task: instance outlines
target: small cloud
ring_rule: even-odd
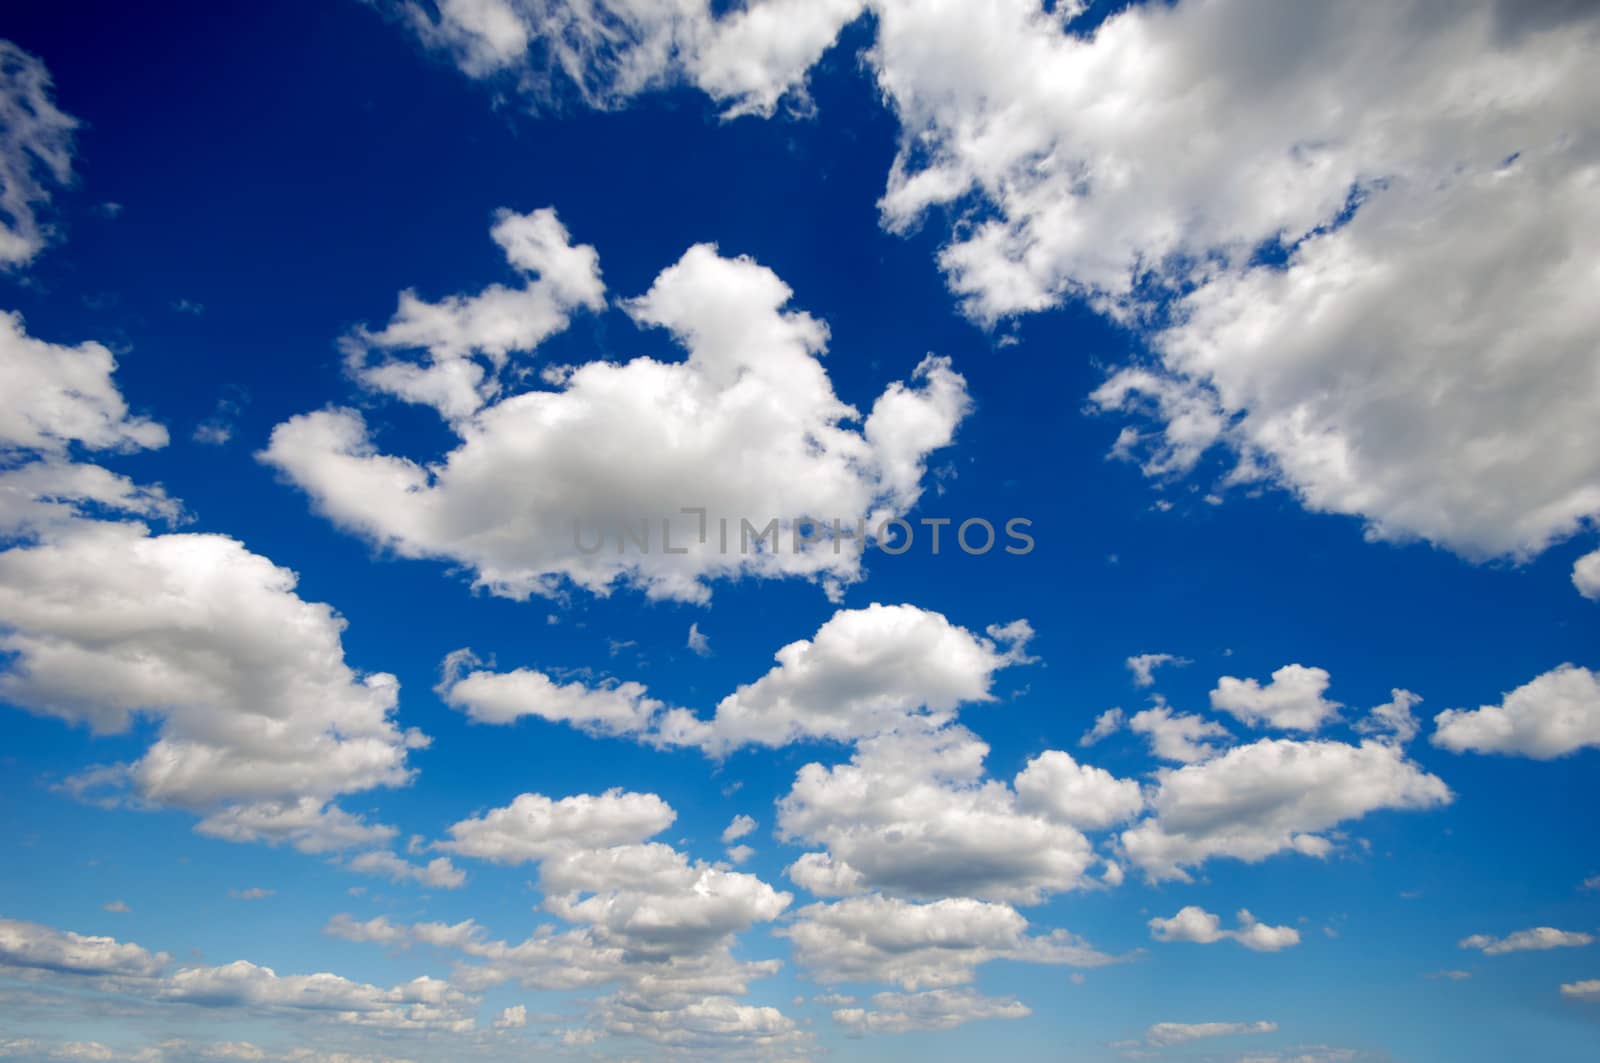
[[[230,890],[229,895],[235,899],[246,900],[258,900],[273,896],[275,892],[274,890],[256,887],[239,890]]]
[[[609,656],[616,657],[622,650],[637,646],[636,640],[614,640],[608,640]]]
[[[1146,688],[1154,684],[1154,671],[1165,664],[1180,667],[1193,663],[1190,659],[1166,653],[1144,653],[1128,657],[1124,663],[1132,675],[1135,687]]]
[[[1100,714],[1096,719],[1093,725],[1079,740],[1080,747],[1089,747],[1121,729],[1124,724],[1124,711],[1119,707],[1114,707]]]
[[[116,913],[127,913],[132,910],[125,902],[119,899],[104,905],[103,910]]]
[[[722,833],[721,839],[725,844],[735,841],[752,833],[757,827],[757,822],[753,817],[743,814],[737,814]]]
[[[729,861],[736,865],[741,865],[748,861],[755,853],[754,849],[747,845],[738,845],[728,848],[727,853]]]
[[[698,623],[691,623],[688,633],[687,648],[699,656],[704,657],[711,655],[711,650],[708,637],[698,629]]]
[[[1430,972],[1424,976],[1430,979],[1439,980],[1462,981],[1472,978],[1472,972],[1465,970],[1452,969]]]
[[[184,298],[180,298],[172,303],[172,309],[177,312],[194,316],[198,316],[204,313],[204,304]]]

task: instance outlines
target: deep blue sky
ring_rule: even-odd
[[[717,583],[710,607],[647,600],[634,590],[519,603],[478,592],[446,563],[395,559],[333,526],[255,455],[279,422],[329,404],[363,404],[385,450],[426,461],[451,444],[430,412],[366,397],[345,377],[334,342],[357,323],[386,321],[403,287],[434,298],[509,279],[487,231],[494,210],[555,207],[575,240],[597,247],[610,296],[636,296],[693,242],[768,265],[832,331],[825,366],[840,397],[862,409],[930,352],[952,357],[976,404],[915,515],[1030,517],[1038,548],[1028,557],[876,556],[843,605],[912,602],[973,630],[1025,616],[1039,663],[1000,673],[996,701],[961,716],[991,746],[990,773],[1008,779],[1042,748],[1070,749],[1103,709],[1146,707],[1123,662],[1141,651],[1191,657],[1154,687],[1180,711],[1202,711],[1219,675],[1265,677],[1290,661],[1328,669],[1332,696],[1359,712],[1401,686],[1424,695],[1419,714],[1480,706],[1565,661],[1595,667],[1600,613],[1571,589],[1570,568],[1587,543],[1561,544],[1528,564],[1471,564],[1432,545],[1365,542],[1359,520],[1308,512],[1277,487],[1205,503],[1207,473],[1163,487],[1106,457],[1122,422],[1085,408],[1110,366],[1146,356],[1142,338],[1076,303],[986,329],[961,316],[935,261],[948,229],[939,213],[907,237],[880,229],[877,207],[899,131],[858,57],[872,30],[851,26],[810,76],[816,115],[718,121],[715,104],[690,88],[645,95],[625,111],[535,113],[466,78],[376,11],[355,3],[112,5],[26,2],[9,5],[0,32],[49,66],[59,107],[80,119],[73,184],[52,197],[57,239],[26,272],[0,278],[0,302],[53,344],[97,339],[116,350],[122,395],[173,434],[167,449],[107,458],[106,465],[184,500],[192,531],[223,532],[299,574],[298,595],[339,609],[349,663],[400,677],[400,722],[433,736],[412,787],[350,795],[342,804],[424,837],[527,790],[556,796],[618,787],[661,794],[680,814],[665,840],[716,860],[719,831],[738,810],[763,821],[750,871],[775,884],[800,850],[771,840],[772,806],[803,763],[847,760],[848,747],[811,744],[736,752],[722,764],[529,719],[509,729],[474,725],[432,693],[444,654],[466,645],[505,667],[581,670],[646,682],[655,696],[708,714],[722,695],[766,672],[778,647],[811,634],[838,608],[805,581]],[[1456,948],[1459,937],[1542,925],[1593,931],[1599,894],[1578,889],[1600,867],[1592,750],[1554,761],[1449,753],[1421,738],[1411,756],[1455,791],[1454,805],[1427,813],[1378,812],[1346,827],[1358,842],[1326,861],[1284,854],[1257,865],[1212,861],[1196,884],[1150,885],[1133,873],[1119,891],[1059,895],[1025,913],[1037,927],[1067,926],[1109,952],[1148,951],[1072,985],[1065,969],[994,962],[978,972],[984,992],[1023,997],[1033,1018],[859,1041],[843,1037],[819,1005],[796,1007],[838,1059],[1103,1058],[1154,1021],[1276,1020],[1282,1033],[1237,1049],[1336,1044],[1403,1061],[1581,1060],[1600,1034],[1600,1013],[1558,998],[1554,985],[1600,974],[1589,949],[1482,957]],[[6,711],[0,779],[0,914],[220,962],[245,957],[283,972],[325,970],[382,985],[449,969],[448,956],[420,946],[399,953],[323,935],[332,913],[477,921],[513,941],[539,923],[529,869],[472,864],[469,887],[450,893],[355,879],[312,855],[196,837],[189,814],[78,803],[54,785],[86,766],[136,758],[155,727],[100,738],[56,720]],[[1190,904],[1302,925],[1303,944],[1279,954],[1151,942],[1144,921]],[[546,342],[540,362],[683,356],[663,331],[637,328],[615,305]],[[16,1013],[18,1030],[120,1041],[119,1020]],[[1087,758],[1121,776],[1154,768],[1139,739],[1121,733]],[[791,962],[749,999],[781,1006],[814,989]],[[237,404],[231,442],[207,447],[190,438],[223,401]],[[498,987],[484,1008],[557,1009],[567,997]],[[740,954],[787,957],[787,944],[756,929]],[[211,1033],[282,1043],[267,1019]],[[691,621],[712,639],[713,656],[697,658],[683,644]],[[278,894],[244,910],[227,892],[255,884]],[[1469,966],[1469,982],[1425,977]]]

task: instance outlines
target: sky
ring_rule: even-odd
[[[1600,1037],[1600,302],[1600,14],[1590,4],[1406,0],[1384,5],[883,0],[469,0],[136,6],[23,0],[0,17],[0,919],[0,1058],[213,1061],[772,1059],[1406,1063],[1592,1059]]]

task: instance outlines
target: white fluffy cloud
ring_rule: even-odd
[[[606,847],[639,843],[665,830],[677,817],[673,809],[657,795],[612,789],[600,795],[578,794],[556,800],[534,793],[521,794],[506,807],[493,809],[476,818],[460,821],[448,827],[452,838],[442,845],[456,853],[503,864],[514,864],[540,860],[558,852],[577,847]]]
[[[0,40],[0,270],[26,265],[43,248],[51,232],[40,222],[36,211],[50,200],[50,186],[67,184],[72,178],[73,133],[78,121],[56,108],[52,96],[52,80],[44,63],[9,41]]]
[[[989,627],[987,639],[954,624],[941,614],[913,606],[872,604],[863,609],[837,611],[812,637],[791,643],[774,654],[778,663],[762,677],[720,700],[713,718],[704,722],[683,711],[669,713],[660,725],[664,743],[696,745],[716,754],[747,744],[776,746],[807,739],[856,740],[914,722],[935,727],[952,719],[959,705],[993,700],[990,690],[996,671],[1027,659],[1024,648],[1032,632],[1025,622]]]
[[[47,342],[28,335],[20,313],[0,313],[0,391],[13,398],[0,406],[0,451],[26,450],[48,455],[61,455],[72,442],[93,450],[127,450],[162,447],[169,441],[165,427],[132,414],[111,376],[117,364],[109,349],[92,341],[73,346]]]
[[[1600,677],[1588,669],[1564,664],[1507,693],[1499,705],[1485,705],[1476,710],[1452,709],[1437,714],[1432,743],[1455,752],[1515,754],[1548,760],[1600,744]]]
[[[890,982],[908,990],[957,986],[971,982],[976,966],[997,959],[1088,967],[1101,966],[1115,961],[1064,930],[1031,935],[1027,920],[1010,905],[954,896],[922,904],[876,894],[809,906],[798,911],[789,925],[777,932],[792,940],[797,961],[818,982]]]
[[[1205,760],[1217,754],[1218,746],[1213,742],[1228,742],[1232,737],[1223,725],[1194,714],[1174,713],[1160,695],[1155,695],[1155,706],[1133,715],[1128,721],[1129,730],[1147,736],[1153,754],[1158,758],[1187,764]],[[1105,719],[1104,715],[1096,726],[1096,731]]]
[[[1581,595],[1592,600],[1600,600],[1600,549],[1579,558],[1575,563],[1571,579]]]
[[[837,611],[811,638],[792,642],[775,653],[777,664],[755,681],[722,698],[711,717],[703,718],[688,709],[668,707],[635,682],[561,684],[534,670],[488,671],[466,650],[447,657],[440,695],[479,722],[510,723],[526,715],[602,733],[633,735],[658,746],[694,746],[715,757],[748,745],[778,746],[805,740],[850,741],[908,726],[938,726],[954,718],[959,705],[990,701],[995,672],[1028,659],[1024,647],[1033,633],[1024,620],[989,627],[985,637],[954,624],[941,614],[913,606],[872,604],[862,609]]]
[[[1331,679],[1325,669],[1289,664],[1272,673],[1271,682],[1263,687],[1256,679],[1222,676],[1210,695],[1212,709],[1229,713],[1249,727],[1313,732],[1337,717],[1340,704],[1323,697]]]
[[[1447,804],[1453,797],[1443,781],[1422,771],[1395,746],[1370,740],[1354,745],[1337,742],[1276,739],[1237,747],[1209,761],[1162,772],[1150,803],[1152,815],[1120,835],[1128,857],[1152,879],[1187,879],[1186,869],[1220,855],[1254,863],[1285,850],[1320,857],[1331,851],[1334,843],[1321,832],[1381,809],[1429,809]]]
[[[408,752],[428,743],[423,735],[396,722],[397,681],[386,673],[359,674],[344,661],[343,620],[329,605],[304,601],[295,593],[296,575],[220,534],[154,534],[144,523],[91,519],[85,512],[119,510],[138,516],[175,518],[178,503],[97,466],[71,462],[72,450],[135,450],[166,444],[166,429],[131,413],[111,376],[116,362],[101,344],[55,345],[27,336],[17,316],[0,319],[0,383],[19,398],[0,412],[0,447],[14,464],[0,477],[0,527],[17,543],[0,554],[0,696],[14,706],[107,733],[126,733],[138,717],[158,723],[158,737],[138,760],[87,770],[67,782],[80,795],[188,809],[203,817],[197,830],[233,841],[288,841],[309,852],[385,843],[394,831],[343,812],[332,802],[340,795],[409,782]]]
[[[774,273],[746,258],[724,259],[710,245],[697,245],[658,276],[647,294],[625,304],[638,324],[668,328],[690,353],[684,362],[596,361],[545,376],[550,390],[521,390],[450,423],[460,445],[430,465],[378,452],[360,412],[328,408],[279,424],[261,458],[295,482],[332,521],[406,557],[447,559],[471,569],[479,586],[512,598],[556,593],[569,583],[603,594],[623,582],[654,597],[704,602],[710,580],[739,575],[811,578],[837,585],[862,577],[861,544],[884,519],[906,512],[919,499],[926,455],[950,442],[969,405],[964,381],[943,358],[925,358],[910,383],[889,386],[865,419],[836,397],[818,356],[827,344],[827,326],[801,311],[785,311],[792,292]],[[823,522],[830,534],[801,543],[805,518]],[[776,520],[777,543],[761,534]],[[831,536],[837,520],[845,538]]]
[[[1157,941],[1208,944],[1229,938],[1254,951],[1274,952],[1299,944],[1301,937],[1295,928],[1287,926],[1272,926],[1258,922],[1248,910],[1241,909],[1237,916],[1239,926],[1232,930],[1222,930],[1220,917],[1198,906],[1186,906],[1170,918],[1155,917],[1148,921],[1152,937]]]
[[[1144,801],[1138,782],[1130,779],[1118,779],[1105,769],[1078,763],[1065,751],[1048,750],[1031,759],[1013,781],[1019,807],[1026,811],[1038,811],[1057,821],[1085,830],[1102,830],[1130,820],[1144,808]]]
[[[567,328],[570,312],[581,307],[599,311],[605,303],[596,250],[588,245],[574,246],[554,210],[547,207],[524,215],[501,209],[490,232],[511,266],[525,276],[523,287],[513,290],[497,283],[472,296],[455,296],[431,304],[410,291],[402,292],[394,318],[382,330],[356,329],[341,342],[351,375],[371,389],[432,407],[449,420],[466,419],[501,392],[500,376],[512,354],[532,352],[545,338]],[[389,351],[424,350],[424,362],[395,358]]]
[[[824,846],[829,859],[799,866],[790,874],[798,882],[814,880],[837,893],[840,886],[872,887],[918,899],[957,895],[1035,904],[1049,893],[1086,887],[1085,872],[1099,858],[1075,822],[1102,822],[1125,815],[1133,806],[1131,792],[1110,777],[1091,771],[1065,771],[1058,757],[1035,763],[1024,785],[1025,799],[1003,781],[984,777],[988,746],[964,728],[954,725],[934,731],[911,731],[861,740],[848,762],[829,767],[814,762],[800,769],[790,790],[779,802],[778,828],[785,839]],[[1055,790],[1056,782],[1081,788]]]
[[[832,1013],[834,1020],[852,1034],[901,1033],[918,1030],[948,1030],[971,1021],[986,1019],[1022,1019],[1031,1015],[1031,1009],[1014,998],[992,998],[970,989],[938,989],[915,993],[884,992],[873,995],[871,1008],[848,1007],[835,1009]]]
[[[1523,951],[1542,951],[1556,948],[1588,946],[1595,941],[1594,935],[1582,932],[1565,931],[1549,927],[1538,927],[1512,933],[1502,938],[1476,933],[1458,942],[1460,948],[1476,950],[1491,956]]]

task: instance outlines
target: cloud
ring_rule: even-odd
[[[949,443],[969,407],[964,381],[942,358],[924,358],[909,384],[895,383],[882,393],[865,419],[838,399],[818,357],[827,344],[827,326],[804,312],[784,310],[793,292],[774,273],[747,258],[723,258],[709,245],[697,245],[658,275],[648,293],[624,305],[637,324],[667,328],[689,352],[685,361],[590,362],[546,377],[550,387],[508,394],[449,424],[459,443],[441,459],[428,465],[377,451],[361,413],[336,407],[302,415],[277,426],[260,458],[299,486],[331,521],[404,557],[445,559],[473,571],[477,586],[516,600],[577,586],[603,596],[619,585],[635,586],[652,598],[704,602],[715,579],[741,576],[806,578],[837,586],[862,578],[862,546],[871,531],[916,504],[927,455]],[[816,529],[804,519],[820,521],[829,534],[795,545]]]
[[[721,841],[725,844],[730,843],[746,836],[753,832],[758,825],[756,820],[747,814],[737,814],[721,834]]]
[[[882,992],[873,996],[871,1009],[854,1007],[838,1008],[832,1012],[833,1019],[854,1036],[877,1033],[902,1033],[920,1030],[948,1030],[972,1021],[984,1019],[1022,1019],[1032,1014],[1031,1009],[1014,998],[987,997],[971,989],[938,989],[915,993]]]
[[[1600,979],[1594,979],[1562,984],[1560,988],[1561,994],[1567,998],[1586,1002],[1593,1001],[1600,1001]]]
[[[1239,927],[1233,930],[1222,930],[1219,917],[1198,906],[1186,906],[1171,918],[1153,918],[1148,921],[1152,936],[1156,941],[1208,944],[1229,938],[1253,951],[1274,952],[1299,944],[1300,936],[1297,930],[1288,926],[1271,926],[1258,922],[1248,910],[1241,909],[1237,916]]]
[[[1581,595],[1592,600],[1600,600],[1600,549],[1579,558],[1574,564],[1572,580]]]
[[[1085,830],[1102,830],[1130,820],[1143,810],[1144,802],[1138,782],[1130,779],[1118,779],[1104,769],[1078,763],[1065,751],[1047,750],[1030,760],[1013,781],[1020,809],[1038,811],[1057,821]]]
[[[780,746],[804,740],[853,740],[912,724],[937,724],[953,719],[960,704],[992,701],[993,674],[1006,667],[1029,660],[1024,650],[1032,629],[1023,621],[988,627],[986,637],[957,626],[941,614],[913,606],[872,604],[862,609],[836,611],[811,638],[792,642],[775,653],[776,665],[755,681],[722,698],[710,719],[662,703],[637,682],[557,683],[541,672],[525,669],[496,673],[479,668],[477,658],[464,649],[447,657],[439,693],[444,700],[480,722],[509,723],[529,715],[603,734],[630,735],[663,747],[696,747],[718,758],[746,745]]]
[[[446,51],[470,78],[503,77],[539,106],[559,98],[563,89],[574,92],[587,105],[603,108],[617,107],[643,92],[682,83],[695,85],[722,105],[724,119],[749,114],[770,115],[785,96],[804,106],[806,74],[845,25],[861,14],[864,0],[762,0],[714,17],[709,3],[619,3],[608,0],[577,6],[534,0],[448,0],[437,5],[437,16],[416,3],[404,3],[408,23],[426,45]]]
[[[1323,696],[1330,682],[1330,675],[1325,669],[1289,664],[1273,672],[1271,682],[1264,687],[1255,679],[1240,679],[1229,676],[1221,677],[1210,696],[1212,709],[1227,712],[1251,728],[1269,727],[1274,729],[1315,732],[1328,722],[1337,718],[1340,703],[1329,701]]]
[[[1192,663],[1189,659],[1165,653],[1146,653],[1128,657],[1125,663],[1133,678],[1133,682],[1136,687],[1145,688],[1152,686],[1155,681],[1153,672],[1159,667],[1166,665],[1182,666]]]
[[[997,959],[1043,964],[1097,967],[1116,961],[1063,930],[1031,935],[1028,921],[1010,905],[953,896],[922,904],[875,894],[808,906],[797,911],[791,923],[775,932],[792,940],[796,961],[818,982],[889,982],[908,990],[960,986],[972,981],[976,966]]]
[[[1355,730],[1362,734],[1378,736],[1379,740],[1405,745],[1415,737],[1421,727],[1411,709],[1423,700],[1420,696],[1403,689],[1396,688],[1391,690],[1391,701],[1372,708],[1367,716],[1354,724]]]
[[[240,900],[258,900],[267,898],[276,894],[275,890],[258,887],[252,887],[244,889],[234,889],[229,891],[229,896]]]
[[[1206,760],[1216,755],[1218,748],[1211,739],[1227,741],[1232,737],[1224,726],[1194,714],[1175,714],[1160,695],[1154,695],[1155,706],[1135,714],[1127,723],[1131,731],[1148,736],[1152,753],[1158,758],[1185,763],[1194,763]]]
[[[985,778],[984,760],[989,747],[964,728],[954,725],[931,731],[910,731],[861,740],[848,762],[829,767],[814,762],[800,769],[790,791],[778,803],[778,827],[785,840],[824,846],[828,859],[804,858],[789,874],[798,882],[816,882],[833,891],[854,886],[873,887],[919,900],[958,895],[1021,903],[1038,903],[1046,894],[1088,887],[1087,870],[1097,859],[1087,838],[1074,823],[1107,821],[1131,808],[1131,793],[1108,776],[1074,770],[1060,772],[1093,799],[1079,803],[1070,792],[1052,788],[1064,763],[1053,757],[1035,765],[1023,784],[1025,797],[1000,780]]]
[[[340,341],[350,376],[372,390],[431,407],[450,421],[465,420],[502,392],[501,377],[512,353],[531,353],[544,339],[567,328],[571,312],[580,308],[599,310],[606,304],[596,250],[588,245],[572,246],[569,235],[551,207],[524,214],[498,210],[490,235],[523,278],[523,286],[515,290],[495,284],[472,296],[452,296],[438,303],[428,303],[409,290],[400,294],[398,311],[387,326],[375,332],[361,326]],[[425,351],[424,361],[396,359],[390,352],[409,350]]]
[[[1121,729],[1125,722],[1123,710],[1119,707],[1114,707],[1103,712],[1097,716],[1092,727],[1080,737],[1079,746],[1083,748],[1089,747]]]
[[[1538,927],[1516,932],[1502,938],[1481,934],[1475,934],[1459,941],[1459,947],[1481,951],[1484,955],[1499,955],[1524,951],[1542,951],[1557,948],[1586,946],[1593,943],[1595,939],[1593,935],[1581,932],[1564,931],[1548,927]]]
[[[706,657],[711,654],[709,639],[705,634],[700,631],[697,622],[690,625],[686,643],[686,647],[698,656]]]
[[[29,922],[0,919],[0,970],[37,972],[86,984],[89,988],[154,1003],[184,1003],[212,1009],[239,1009],[269,1013],[297,1013],[341,1023],[394,1030],[467,1032],[476,1025],[472,1015],[476,1001],[444,981],[423,976],[388,989],[352,981],[333,974],[279,975],[273,969],[242,960],[221,965],[172,968],[171,957],[106,937],[88,937]]]
[[[413,864],[387,851],[377,850],[360,854],[352,858],[344,865],[348,870],[382,876],[396,883],[412,882],[432,888],[455,889],[465,884],[466,874],[454,866],[448,858],[438,857],[422,865]]]
[[[1271,1022],[1259,1021],[1250,1023],[1228,1022],[1213,1022],[1190,1024],[1167,1022],[1153,1024],[1146,1032],[1145,1037],[1148,1044],[1159,1047],[1173,1046],[1200,1039],[1224,1036],[1263,1034],[1275,1032],[1278,1024]]]
[[[1485,705],[1476,710],[1450,709],[1436,715],[1432,743],[1450,751],[1522,755],[1546,761],[1600,744],[1600,677],[1588,669],[1564,664],[1507,693],[1499,705]]]
[[[165,427],[132,414],[111,376],[117,365],[111,352],[101,344],[90,341],[73,346],[51,343],[28,335],[20,313],[0,313],[0,392],[25,399],[7,402],[0,410],[0,449],[34,451],[45,457],[61,457],[72,442],[90,450],[119,451],[164,447],[169,440]]]
[[[28,264],[42,249],[51,235],[49,227],[39,220],[37,211],[50,201],[52,186],[67,185],[72,179],[73,134],[79,122],[57,108],[52,98],[52,79],[43,62],[9,41],[0,40],[0,269],[14,269]]]
[[[1121,845],[1131,861],[1154,880],[1189,878],[1185,870],[1220,855],[1253,863],[1286,850],[1323,858],[1335,847],[1323,831],[1379,810],[1435,809],[1451,802],[1453,795],[1441,780],[1423,771],[1394,746],[1369,740],[1353,745],[1338,742],[1265,739],[1233,749],[1209,761],[1162,772],[1149,802],[1152,814],[1121,835]]]
[[[123,901],[119,899],[108,903],[102,906],[104,911],[116,913],[126,913],[131,911],[131,908]]]
[[[521,794],[508,805],[456,823],[447,828],[452,839],[439,844],[455,853],[502,864],[515,864],[540,860],[562,851],[581,846],[595,847],[618,846],[641,842],[665,830],[677,817],[672,808],[655,794],[626,792],[615,788],[598,795],[578,794],[556,800],[536,793]]]

